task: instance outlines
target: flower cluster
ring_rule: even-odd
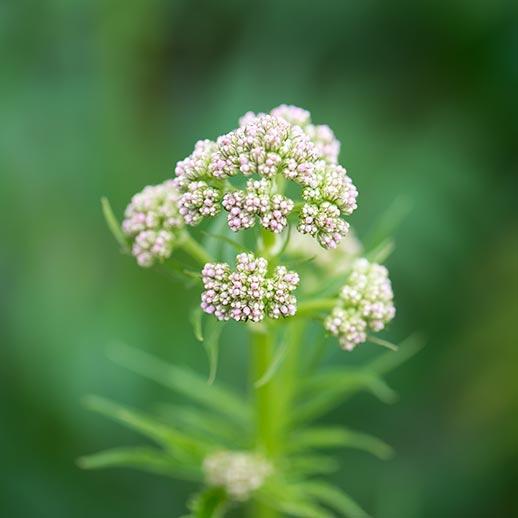
[[[265,178],[271,178],[278,173],[303,185],[311,185],[316,179],[314,172],[315,165],[321,158],[320,153],[300,127],[292,125],[283,119],[271,115],[262,114],[249,118],[246,124],[217,139],[218,150],[213,156],[210,168],[213,175],[218,178],[228,178],[240,172],[246,176],[256,173]]]
[[[181,194],[178,204],[185,223],[196,226],[203,218],[216,215],[222,206],[228,213],[228,225],[234,232],[252,227],[258,219],[263,227],[274,232],[281,232],[288,223],[287,218],[296,204],[282,193],[284,180],[290,180],[301,186],[305,203],[299,211],[299,230],[316,238],[324,248],[334,248],[350,227],[340,216],[352,214],[356,207],[357,191],[344,168],[336,164],[339,144],[328,126],[311,124],[310,113],[294,106],[281,105],[267,114],[248,113],[241,120],[238,128],[218,138],[216,142],[202,140],[197,143],[192,154],[177,164],[175,182]],[[229,181],[238,174],[248,177],[255,174],[259,179],[249,179],[244,189],[234,187]]]
[[[232,272],[228,263],[207,263],[202,270],[202,280],[204,288],[201,298],[201,307],[207,314],[213,314],[219,320],[251,321],[256,322],[262,321],[266,315],[275,319],[294,315],[296,311],[296,298],[292,293],[296,288],[299,282],[299,277],[296,272],[288,271],[284,266],[278,266],[272,277],[268,277],[268,263],[266,259],[260,257],[256,258],[253,254],[241,253],[236,257],[236,271]]]
[[[395,315],[395,308],[393,302],[393,294],[390,280],[388,276],[388,271],[384,266],[374,263],[370,263],[365,257],[356,261],[347,282],[341,291],[339,304],[335,307],[325,321],[325,328],[339,339],[341,346],[347,350],[351,350],[357,345],[366,341],[368,328],[376,332],[382,330],[385,326]]]
[[[179,194],[174,181],[168,180],[162,184],[145,187],[143,191],[134,195],[126,209],[125,216],[122,226],[123,232],[132,239],[132,252],[140,266],[150,267],[157,261],[162,261],[168,258],[171,254],[178,230],[183,226],[184,222],[178,207]]]
[[[261,223],[263,227],[277,233],[282,231],[287,224],[287,217],[294,207],[293,201],[280,194],[271,194],[271,183],[264,179],[259,180],[249,180],[247,183],[246,191],[232,191],[225,194],[222,204],[224,208],[228,211],[228,222],[229,228],[235,231],[248,228],[254,225],[256,216],[260,218]]]
[[[243,501],[247,500],[252,492],[260,488],[263,484],[266,478],[272,473],[273,469],[270,463],[260,455],[246,452],[234,451],[220,451],[207,456],[203,463],[203,469],[208,484],[212,486],[223,487],[232,500]]]
[[[270,115],[281,118],[291,124],[300,127],[315,145],[321,156],[326,162],[333,164],[337,163],[338,157],[340,150],[340,143],[336,138],[332,130],[326,125],[315,125],[311,123],[311,116],[310,112],[304,109],[291,105],[283,104],[271,110]],[[257,116],[252,112],[249,112],[240,119],[240,125],[245,125]]]

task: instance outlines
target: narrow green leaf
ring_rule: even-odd
[[[225,322],[221,322],[214,318],[210,318],[206,327],[205,338],[203,342],[209,361],[209,371],[208,384],[211,385],[214,383],[216,376],[218,363],[219,349],[219,339]]]
[[[341,490],[331,485],[324,482],[318,482],[307,482],[300,484],[301,489],[306,493],[316,498],[323,503],[330,506],[337,511],[343,516],[347,518],[369,518],[369,516],[354,500]]]
[[[200,306],[198,304],[191,312],[191,316],[190,320],[193,328],[193,332],[195,337],[198,341],[203,342],[204,339],[202,329],[202,324],[203,312]]]
[[[197,409],[192,407],[185,407],[166,404],[159,406],[159,412],[167,421],[172,423],[179,428],[196,436],[210,439],[223,445],[230,449],[238,447],[245,450],[251,446],[251,439],[249,436],[249,430],[234,423],[230,423],[227,419],[204,410]]]
[[[395,242],[391,239],[387,239],[365,254],[365,257],[371,262],[381,264],[385,262],[395,249]]]
[[[205,379],[189,369],[167,364],[161,360],[138,349],[119,344],[110,348],[110,356],[113,360],[131,370],[189,398],[242,424],[248,422],[250,411],[246,402],[233,392],[219,384],[208,385]]]
[[[333,518],[333,515],[326,510],[316,504],[301,497],[297,497],[296,499],[289,500],[285,498],[275,503],[275,507],[280,511],[293,517],[304,518]]]
[[[214,233],[205,231],[201,231],[204,236],[213,238],[217,240],[222,241],[230,245],[234,248],[237,250],[235,251],[241,252],[246,251],[246,246],[245,248],[242,244],[231,238],[222,234]]]
[[[394,353],[390,352],[379,356],[369,364],[369,369],[379,374],[384,374],[394,369],[406,361],[420,351],[424,345],[424,340],[419,334],[413,334],[399,344],[398,351]]]
[[[372,335],[368,335],[367,340],[369,342],[373,344],[378,345],[385,348],[395,352],[399,351],[398,350],[398,346],[389,341],[380,338]]]
[[[314,454],[308,455],[296,454],[298,455],[291,456],[286,466],[286,470],[291,474],[302,476],[321,474],[329,474],[335,472],[339,469],[339,463],[335,458],[323,455]]]
[[[226,228],[228,228],[226,222],[226,215],[222,212],[212,220],[210,224],[208,233],[204,235],[201,243],[203,247],[211,256],[215,258],[220,257],[220,254],[222,246],[222,241],[212,236],[216,235],[225,231]]]
[[[288,224],[287,230],[285,236],[282,246],[278,254],[280,258],[285,252],[289,243],[291,235],[292,225]]]
[[[102,197],[101,202],[103,214],[108,227],[114,237],[121,247],[123,252],[127,253],[129,250],[128,242],[121,229],[121,227],[115,216],[113,212],[109,201],[106,197]]]
[[[146,447],[123,447],[106,450],[79,458],[77,462],[79,466],[84,469],[99,469],[121,467],[126,467],[138,469],[152,473],[188,480],[196,481],[202,478],[200,470],[194,467],[183,465],[170,456],[164,451]]]
[[[219,518],[223,517],[228,502],[228,498],[223,488],[217,487],[212,487],[206,489],[194,497],[190,502],[189,507],[192,512],[192,518]]]
[[[323,508],[313,499],[308,494],[303,492],[298,484],[288,483],[284,481],[278,480],[274,482],[270,480],[268,484],[259,491],[256,495],[256,499],[284,514],[294,517],[307,518],[333,518],[333,515]]]
[[[296,259],[292,261],[288,261],[286,264],[286,267],[291,268],[295,268],[300,267],[306,264],[310,263],[315,260],[317,256],[315,255],[307,258],[297,259]]]
[[[254,384],[255,388],[258,388],[267,384],[271,380],[278,370],[282,363],[285,357],[290,343],[288,340],[283,340],[285,341],[281,342],[274,353],[274,356],[270,364],[266,370],[258,380]]]
[[[303,388],[303,393],[300,398],[300,402],[294,410],[293,421],[298,423],[312,419],[322,415],[349,398],[356,393],[363,390],[370,392],[384,402],[391,403],[397,399],[394,391],[380,378],[374,373],[364,369],[356,370],[345,368],[335,368],[312,376]]]
[[[184,460],[188,460],[193,458],[201,459],[212,449],[212,445],[193,438],[186,434],[180,432],[139,412],[98,396],[90,396],[85,399],[85,403],[88,408],[124,425],[146,436],[167,449],[178,458]]]
[[[288,444],[288,451],[301,451],[314,448],[324,448],[347,447],[362,450],[370,453],[382,459],[387,459],[392,455],[393,451],[391,447],[379,439],[367,434],[350,430],[342,427],[325,427],[313,427],[294,432],[290,437]]]
[[[413,205],[409,199],[401,196],[394,200],[394,201],[379,219],[376,225],[363,241],[367,250],[370,250],[374,248],[394,234],[399,226],[410,213]]]

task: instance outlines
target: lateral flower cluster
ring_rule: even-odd
[[[122,224],[122,231],[132,240],[132,253],[140,266],[149,267],[166,259],[171,255],[178,232],[184,226],[184,221],[180,214],[178,206],[179,194],[174,180],[168,180],[159,185],[147,186],[140,192],[134,195],[125,211],[125,217]]]
[[[264,228],[277,233],[285,229],[290,214],[296,206],[295,202],[283,193],[285,180],[294,182],[302,188],[303,203],[298,211],[298,228],[300,232],[314,236],[324,248],[335,248],[350,227],[341,217],[352,213],[356,208],[357,190],[344,168],[336,163],[340,146],[333,133],[327,126],[312,125],[309,112],[293,106],[281,105],[269,114],[247,113],[241,120],[238,128],[220,137],[215,141],[202,140],[197,143],[192,154],[177,164],[175,182],[181,194],[178,202],[180,213],[188,225],[197,225],[206,217],[216,216],[222,208],[228,212],[228,225],[234,232],[252,227],[258,220]],[[232,178],[251,177],[243,189],[241,181],[235,187]]]
[[[264,458],[260,455],[252,453],[237,451],[220,451],[212,454],[205,458],[203,465],[203,469],[207,483],[212,486],[221,487],[225,489],[230,498],[236,501],[245,501],[250,497],[251,493],[260,488],[263,484],[265,480],[273,471],[272,465]]]
[[[350,351],[359,344],[366,341],[368,329],[377,332],[382,330],[385,326],[395,315],[395,308],[393,302],[393,292],[386,267],[375,263],[370,263],[365,257],[356,261],[347,282],[343,287],[340,294],[339,302],[325,321],[325,328],[332,334],[338,338],[342,348]]]
[[[272,276],[268,277],[268,261],[261,257],[256,257],[252,254],[242,253],[236,257],[236,271],[232,272],[228,263],[207,263],[202,270],[202,280],[204,288],[201,297],[201,307],[204,312],[212,314],[219,320],[251,321],[256,322],[262,321],[266,315],[275,319],[292,316],[296,313],[296,299],[292,292],[298,287],[299,277],[296,272],[289,271],[283,266],[277,266]]]

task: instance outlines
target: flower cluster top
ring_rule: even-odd
[[[168,258],[171,254],[178,230],[183,227],[184,222],[179,212],[178,205],[179,194],[174,180],[168,180],[161,184],[152,186],[146,186],[143,191],[134,195],[125,212],[125,217],[122,224],[122,230],[130,239],[132,243],[132,252],[140,266],[147,267],[151,266],[157,261],[162,261]]]
[[[296,310],[296,298],[292,293],[296,288],[299,282],[299,275],[295,272],[289,271],[283,266],[278,266],[271,277],[268,276],[268,263],[266,259],[242,252],[236,259],[236,271],[232,272],[228,263],[207,263],[202,270],[202,280],[204,288],[201,298],[201,307],[204,312],[212,314],[219,320],[251,321],[256,322],[262,321],[267,316],[276,319],[295,315]]]
[[[272,467],[270,463],[260,455],[252,453],[237,451],[220,451],[212,454],[205,458],[203,465],[206,480],[209,485],[224,488],[229,496],[234,500],[239,501],[244,501],[248,499],[252,492],[260,488],[263,484],[265,480],[272,472]]]
[[[196,225],[207,217],[215,216],[223,208],[227,213],[228,226],[234,231],[250,228],[258,221],[264,228],[277,233],[285,229],[290,213],[297,212],[299,232],[314,236],[324,248],[335,248],[350,227],[341,217],[350,214],[356,209],[357,190],[343,167],[336,163],[340,145],[333,133],[326,125],[312,125],[309,112],[297,107],[282,105],[267,114],[247,113],[241,120],[238,128],[220,137],[216,141],[202,140],[196,143],[193,153],[176,165],[174,182],[181,194],[178,202],[180,214],[188,225]],[[299,186],[302,198],[297,205],[284,185],[288,180]],[[244,177],[246,185],[238,181]]]
[[[341,290],[339,302],[325,321],[325,327],[332,334],[338,337],[341,346],[347,350],[351,350],[357,345],[366,341],[368,328],[375,332],[382,330],[385,326],[395,315],[395,308],[393,302],[393,293],[387,269],[383,266],[375,263],[370,263],[365,257],[356,261],[347,282]]]

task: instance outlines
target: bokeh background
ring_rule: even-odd
[[[395,341],[416,329],[428,337],[426,349],[388,377],[401,399],[393,406],[384,406],[369,396],[358,396],[332,418],[385,438],[399,453],[386,463],[347,450],[338,482],[377,518],[517,517],[516,484],[518,477],[518,293],[517,144],[518,40],[516,4],[501,0],[453,0],[448,2],[263,0],[110,2],[98,0],[17,0],[0,4],[0,210],[3,236],[0,251],[0,515],[7,517],[179,517],[192,486],[128,470],[83,473],[74,463],[77,456],[115,445],[138,443],[138,438],[82,408],[81,397],[95,392],[144,408],[171,397],[166,392],[110,363],[105,354],[107,344],[118,339],[199,370],[207,369],[203,351],[192,335],[186,316],[198,295],[138,267],[129,258],[121,256],[101,217],[99,198],[107,194],[119,215],[133,193],[172,174],[174,163],[189,154],[196,138],[213,138],[235,126],[237,118],[247,110],[267,110],[285,101],[310,109],[316,123],[329,123],[343,143],[341,158],[360,190],[360,208],[352,221],[362,237],[399,195],[411,201],[413,209],[396,233],[397,249],[389,261],[400,313],[390,335]],[[242,343],[224,345],[220,377],[229,381],[240,368]]]

